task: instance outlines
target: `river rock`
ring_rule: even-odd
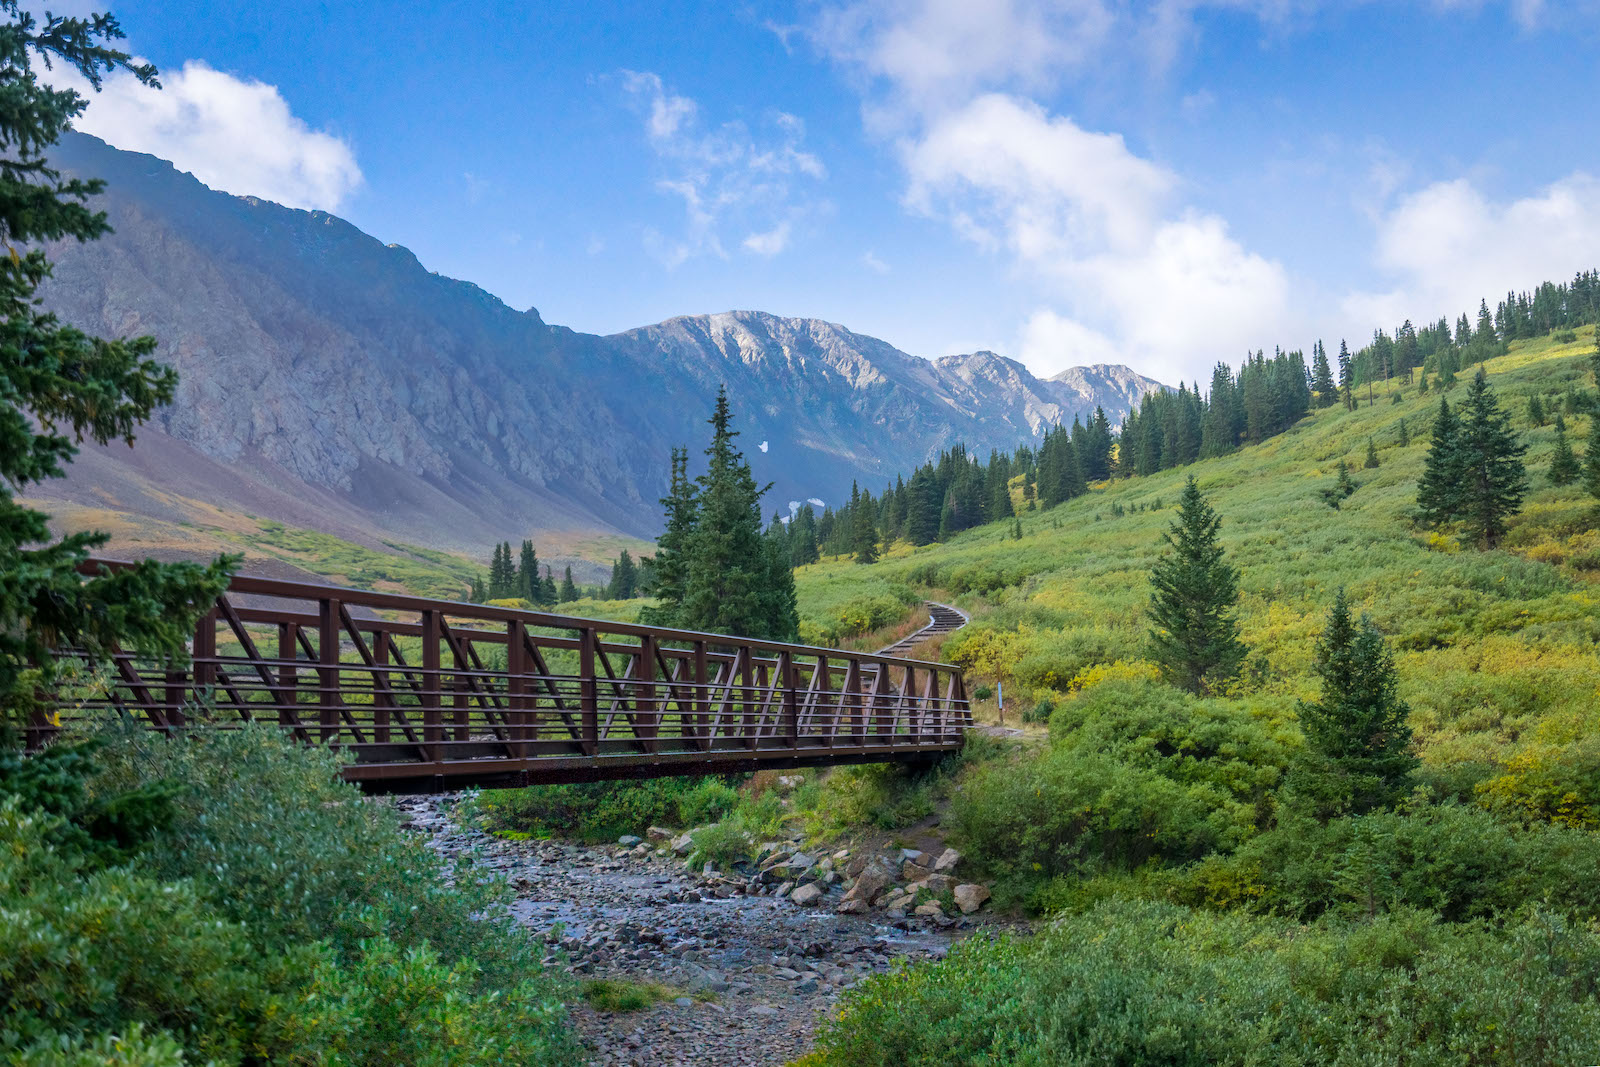
[[[656,826],[649,826],[645,833],[645,837],[649,840],[655,842],[662,842],[670,840],[673,835],[670,830]]]
[[[840,914],[864,914],[869,910],[867,902],[862,899],[846,899],[837,906],[836,912]]]
[[[804,906],[810,906],[819,900],[823,895],[823,890],[817,885],[813,883],[800,886],[790,893],[789,898],[792,902]]]
[[[958,851],[952,848],[946,848],[934,862],[932,869],[936,874],[951,874],[963,856]]]
[[[691,833],[685,833],[680,836],[671,842],[671,849],[676,855],[685,856],[689,854],[693,849],[693,841]]]
[[[907,882],[918,882],[924,880],[932,873],[930,869],[907,859],[903,864],[901,870],[901,878]]]
[[[894,882],[894,872],[880,860],[874,857],[872,861],[865,865],[858,874],[853,885],[845,895],[845,900],[850,901],[858,900],[869,904],[887,887]]]
[[[942,906],[935,902],[931,901],[914,908],[914,914],[927,917],[940,918],[944,917],[944,912]]]
[[[641,844],[643,839],[635,835],[622,835],[617,840],[617,845],[630,849]]]
[[[955,887],[953,894],[954,899],[963,914],[970,914],[978,910],[991,896],[991,892],[987,887],[977,884],[963,884]]]

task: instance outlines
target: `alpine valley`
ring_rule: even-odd
[[[857,481],[874,491],[958,441],[979,454],[1014,447],[1102,406],[1113,424],[1158,383],[1122,366],[1084,366],[1041,380],[1016,361],[986,351],[925,360],[830,322],[747,311],[685,316],[605,337],[545,323],[535,308],[518,312],[471,283],[431,274],[406,248],[382,243],[335,216],[217,192],[157,157],[118,150],[84,134],[68,134],[52,158],[63,171],[108,182],[98,202],[116,232],[89,246],[68,241],[50,249],[56,272],[42,292],[44,306],[94,335],[159,337],[159,356],[181,374],[177,400],[139,433],[138,446],[86,447],[65,481],[50,483],[36,500],[65,528],[95,527],[113,534],[111,551],[172,556],[239,548],[303,568],[312,553],[288,534],[321,535],[380,554],[482,559],[500,539],[538,538],[546,558],[595,578],[618,549],[655,536],[672,446],[699,442],[716,388],[725,384],[757,476],[773,482],[770,509],[813,498],[837,504]]]

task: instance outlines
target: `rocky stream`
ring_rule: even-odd
[[[887,971],[899,960],[941,957],[955,939],[993,929],[983,905],[989,890],[957,879],[961,860],[952,849],[934,856],[907,848],[806,855],[795,840],[765,843],[750,868],[722,873],[685,867],[690,841],[652,828],[649,840],[629,837],[609,846],[506,840],[463,825],[452,818],[450,801],[431,797],[398,800],[407,825],[450,858],[499,871],[517,891],[516,914],[552,945],[548,963],[582,978],[615,978],[658,983],[682,994],[638,1011],[606,1013],[578,1002],[572,1016],[594,1065],[765,1065],[786,1063],[808,1052],[815,1029],[845,989],[867,975]]]

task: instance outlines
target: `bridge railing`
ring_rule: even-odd
[[[94,665],[75,649],[60,654],[86,663],[88,683],[62,691],[50,715],[31,726],[29,742],[37,745],[58,726],[113,710],[135,716],[155,730],[178,730],[199,715],[225,729],[244,721],[270,722],[301,741],[337,747],[348,759],[346,778],[394,788],[451,785],[450,780],[567,781],[835,762],[925,758],[957,749],[971,718],[961,670],[949,664],[240,575],[195,627],[191,661],[180,669],[118,650]],[[127,566],[114,561],[93,561],[92,568]]]

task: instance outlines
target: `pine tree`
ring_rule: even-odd
[[[1429,452],[1426,458],[1424,471],[1419,481],[1417,502],[1424,520],[1436,526],[1448,523],[1460,516],[1464,507],[1463,482],[1465,475],[1465,459],[1462,453],[1459,424],[1446,399],[1441,397],[1439,412],[1434,421]]]
[[[516,595],[536,605],[543,602],[541,573],[535,549],[531,540],[524,540],[521,545],[520,560],[516,573]]]
[[[610,581],[607,587],[607,598],[614,600],[626,600],[635,598],[637,590],[638,570],[635,562],[627,550],[623,549],[614,564]]]
[[[737,449],[726,389],[720,388],[712,418],[713,440],[706,450],[708,468],[697,481],[698,520],[688,544],[685,590],[678,625],[697,630],[748,637],[781,640],[794,638],[798,632],[798,617],[793,598],[793,579],[788,560],[774,561],[762,530],[760,501],[766,490],[758,487],[741,452]]]
[[[814,509],[807,503],[800,507],[791,523],[790,538],[790,549],[792,566],[798,567],[817,562],[820,558],[817,540],[817,529]]]
[[[492,600],[506,599],[516,595],[516,580],[515,565],[512,561],[509,542],[501,542],[495,546],[489,570],[488,597]]]
[[[1583,487],[1590,496],[1600,502],[1600,416],[1591,420],[1589,436],[1586,447],[1583,469]],[[1600,504],[1597,504],[1596,511],[1600,514]]]
[[[1316,407],[1325,408],[1335,403],[1337,388],[1333,378],[1325,348],[1320,340],[1315,345],[1313,360],[1313,375],[1311,387],[1316,396]]]
[[[1403,796],[1419,760],[1411,753],[1412,733],[1407,723],[1409,709],[1397,694],[1397,672],[1381,634],[1366,615],[1353,621],[1341,588],[1315,652],[1316,669],[1322,684],[1319,702],[1299,703],[1299,718],[1307,741],[1302,755],[1291,770],[1292,793],[1311,802],[1321,815],[1360,814],[1392,803]]]
[[[1236,674],[1245,654],[1231,612],[1237,596],[1238,573],[1225,562],[1217,539],[1221,521],[1190,476],[1182,494],[1177,518],[1163,540],[1170,549],[1156,564],[1151,574],[1152,592],[1149,606],[1151,654],[1166,680],[1197,694],[1212,693]]]
[[[1546,415],[1544,407],[1539,396],[1535,394],[1528,398],[1527,412],[1530,425],[1542,428],[1546,421]]]
[[[1023,496],[1025,503],[1024,511],[1033,511],[1037,509],[1036,498],[1036,481],[1034,471],[1031,467],[1025,472],[1023,486]]]
[[[940,499],[933,471],[925,465],[914,473],[907,487],[907,535],[912,544],[919,546],[930,544],[938,538],[940,519]]]
[[[483,603],[487,598],[486,587],[482,576],[474,576],[469,585],[468,600],[473,603]]]
[[[1463,496],[1462,521],[1483,549],[1494,548],[1505,533],[1507,519],[1520,509],[1527,484],[1526,472],[1522,459],[1527,449],[1512,429],[1509,415],[1502,410],[1488,385],[1484,371],[1480,368],[1461,407],[1460,452],[1463,458]]]
[[[543,579],[539,584],[537,604],[547,607],[557,603],[558,589],[551,568],[546,565]]]
[[[859,564],[872,564],[878,560],[878,537],[870,495],[856,493],[853,485],[852,508],[852,532],[851,547],[855,562]]]
[[[658,602],[641,613],[641,620],[650,625],[677,626],[685,594],[689,564],[688,554],[698,519],[698,502],[695,484],[687,477],[687,447],[671,449],[668,495],[658,500],[664,510],[664,530],[658,538],[653,567],[654,595]]]
[[[1336,479],[1335,484],[1322,490],[1323,499],[1335,510],[1340,510],[1342,502],[1356,492],[1357,487],[1350,475],[1349,468],[1344,459],[1339,459],[1336,469]]]
[[[570,564],[565,567],[563,579],[558,594],[558,602],[567,603],[579,599],[579,594],[572,575],[572,569]]]
[[[1012,533],[1013,539],[1020,541],[1023,536],[1023,529],[1019,519],[1014,519],[1014,523]]]
[[[1354,391],[1354,369],[1346,342],[1342,339],[1338,358],[1339,390],[1341,399],[1347,409],[1354,410],[1355,406]]]
[[[1369,437],[1368,445],[1365,458],[1363,465],[1364,469],[1375,469],[1379,467],[1380,463],[1373,439]]]
[[[1564,486],[1576,481],[1581,472],[1579,464],[1568,441],[1564,416],[1558,412],[1555,419],[1555,445],[1548,472],[1551,485]]]
[[[1399,420],[1398,429],[1398,445],[1403,448],[1409,446],[1411,440],[1408,428],[1404,416]]]
[[[1597,325],[1595,331],[1595,345],[1593,354],[1591,356],[1591,371],[1596,380],[1597,387],[1600,387],[1600,325]]]

